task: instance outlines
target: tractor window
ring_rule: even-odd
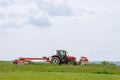
[[[66,55],[66,51],[57,51],[57,54],[61,56],[63,60],[64,58],[65,60]]]

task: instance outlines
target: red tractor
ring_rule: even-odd
[[[63,50],[55,50],[57,51],[56,55],[54,55],[50,57],[36,58],[23,58],[15,59],[13,62],[13,64],[27,64],[31,62],[33,60],[45,60],[46,62],[50,62],[52,64],[66,64],[73,65],[77,64],[76,58],[72,56],[68,56],[67,53],[67,51]],[[88,61],[87,57],[81,57],[78,63],[79,64],[83,64],[84,62],[85,66],[88,62]]]
[[[72,56],[68,56],[67,53],[67,51],[63,50],[57,50],[57,51],[56,55],[53,55],[51,61],[49,61],[53,64],[65,64],[63,63],[71,65],[77,64],[76,59],[76,58]]]

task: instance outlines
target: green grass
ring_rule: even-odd
[[[0,62],[0,80],[119,80],[120,78],[120,67],[118,66],[111,66],[95,65],[86,65],[88,66],[82,65],[83,66],[79,65],[74,66],[64,65],[55,65],[44,63],[37,63],[25,65],[14,65],[10,62]]]

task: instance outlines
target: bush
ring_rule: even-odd
[[[116,64],[106,61],[102,61],[101,64],[104,65],[109,65],[116,66]]]

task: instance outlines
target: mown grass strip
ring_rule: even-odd
[[[6,73],[4,72],[0,72],[0,76],[1,74],[0,79],[1,80],[119,80],[120,78],[120,76],[118,75],[108,74],[110,75],[106,74],[89,74],[85,73],[87,74],[83,73],[66,73],[52,72],[40,72],[30,71],[27,71],[23,72],[10,72]]]
[[[10,62],[6,63],[8,62],[0,62],[0,72],[22,72],[27,71],[42,72],[53,72],[68,73],[82,73],[97,74],[120,74],[120,66],[111,66],[95,65],[85,65],[87,66],[83,65],[82,66],[80,65],[72,66],[66,65],[54,65],[46,63],[37,63],[25,65],[14,65]]]

